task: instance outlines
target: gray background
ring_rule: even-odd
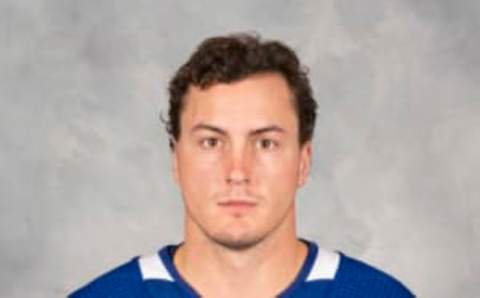
[[[294,47],[311,70],[311,80],[320,105],[320,113],[315,138],[315,161],[309,184],[299,194],[299,231],[302,236],[316,240],[326,247],[338,249],[382,268],[401,279],[421,297],[478,297],[480,290],[479,254],[480,248],[480,54],[480,1],[412,1],[336,0],[308,1],[146,1],[28,1],[0,0],[0,297],[60,297],[108,269],[138,254],[151,253],[164,244],[181,240],[182,204],[169,172],[169,153],[165,134],[157,116],[166,106],[165,86],[174,70],[185,60],[195,45],[206,36],[229,32],[255,30],[265,37],[282,39]]]

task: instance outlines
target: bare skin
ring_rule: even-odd
[[[204,297],[274,297],[283,291],[296,277],[305,259],[307,252],[305,244],[295,241],[281,242],[277,243],[272,239],[271,243],[262,243],[247,252],[237,252],[222,248],[205,245],[209,249],[204,249],[202,254],[196,253],[197,249],[187,246],[181,247],[176,255],[175,264],[184,278]]]
[[[186,102],[181,118],[181,134],[175,145],[172,156],[174,177],[181,190],[185,205],[185,242],[175,253],[174,262],[179,272],[202,297],[273,297],[289,286],[299,272],[307,254],[306,245],[297,239],[295,220],[295,195],[298,188],[304,185],[309,172],[311,157],[311,142],[300,145],[298,141],[298,123],[292,101],[292,94],[285,80],[278,74],[269,73],[257,75],[229,84],[216,84],[204,90],[191,86],[185,98]]]

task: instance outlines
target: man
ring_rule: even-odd
[[[87,297],[356,297],[414,297],[403,285],[385,273],[337,252],[328,251],[307,240],[298,239],[296,234],[295,203],[296,190],[306,183],[310,167],[316,108],[307,76],[293,51],[281,43],[274,41],[265,42],[252,35],[234,35],[206,39],[176,73],[169,86],[170,98],[169,117],[167,124],[172,152],[173,175],[182,193],[185,207],[185,226],[184,243],[166,246],[153,256],[136,258],[99,278],[70,296],[74,298]]]

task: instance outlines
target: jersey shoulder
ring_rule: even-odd
[[[366,263],[348,256],[341,254],[341,260],[335,280],[335,297],[364,298],[362,297],[375,298],[408,298],[415,297],[413,293],[404,285],[398,280],[389,274],[377,268]]]
[[[81,288],[72,293],[67,297],[72,298],[97,298],[102,297],[106,298],[110,297],[121,298],[127,298],[144,297],[144,295],[142,279],[138,263],[138,256],[128,262],[123,264],[100,276]]]

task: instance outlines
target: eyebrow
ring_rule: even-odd
[[[285,133],[285,129],[282,128],[276,125],[271,125],[262,128],[256,129],[250,132],[249,134],[252,135],[257,135],[270,132]]]
[[[200,123],[196,125],[191,129],[191,133],[201,130],[207,130],[223,135],[227,135],[227,132],[223,129],[219,127],[210,124]],[[263,127],[250,131],[248,135],[253,136],[265,133],[273,132],[282,133],[282,134],[286,132],[282,127],[275,125],[270,125],[268,126]]]

